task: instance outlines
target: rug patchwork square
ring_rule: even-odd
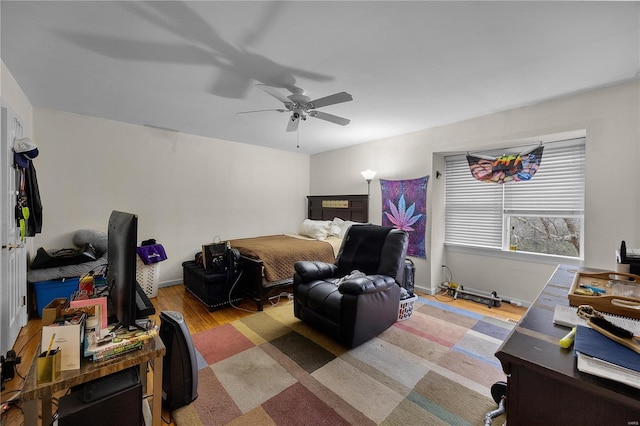
[[[454,308],[446,304],[419,298],[411,318],[397,323],[377,337],[356,348],[348,350],[294,317],[291,303],[274,307],[239,320],[192,335],[199,362],[198,383],[198,398],[191,404],[175,410],[172,415],[176,425],[262,424],[267,425],[397,425],[483,425],[486,413],[496,408],[490,392],[491,385],[506,378],[494,353],[513,327],[513,323]],[[496,425],[505,420],[499,418],[494,420]]]

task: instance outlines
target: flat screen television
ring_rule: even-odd
[[[110,215],[108,226],[108,257],[107,280],[110,298],[118,324],[111,331],[123,328],[127,331],[131,326],[136,327],[136,286],[137,226],[138,218],[136,214],[114,211]]]

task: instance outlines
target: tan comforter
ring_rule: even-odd
[[[274,235],[249,238],[230,240],[231,247],[239,250],[242,255],[263,261],[265,278],[267,282],[279,281],[292,278],[294,274],[294,265],[297,260],[313,260],[331,263],[335,262],[334,248],[331,243],[312,239],[304,239],[286,235]]]

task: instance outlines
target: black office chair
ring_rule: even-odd
[[[498,381],[492,385],[491,389],[491,393],[494,400],[498,405],[497,409],[490,412],[485,416],[485,426],[491,426],[493,419],[505,413],[506,413],[506,405],[507,383],[503,381]]]

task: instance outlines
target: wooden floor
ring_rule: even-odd
[[[184,289],[184,285],[176,285],[159,289],[157,297],[151,299],[156,309],[157,314],[152,317],[160,326],[159,315],[160,311],[176,311],[182,314],[189,329],[192,334],[245,317],[256,312],[256,304],[247,298],[239,304],[238,308],[228,307],[210,313],[205,306]],[[28,324],[22,329],[14,346],[17,355],[21,357],[21,363],[17,365],[14,379],[4,383],[6,389],[2,391],[2,404],[17,396],[23,382],[22,378],[27,374],[39,347],[40,339],[41,321],[38,317],[29,320]],[[491,307],[470,301],[457,299],[445,294],[440,293],[433,296],[420,295],[424,297],[481,314],[516,322],[520,319],[526,309],[503,303],[500,307]],[[22,412],[19,406],[12,404],[10,409],[2,415],[2,426],[11,426],[24,424]],[[167,410],[163,410],[163,417],[166,425],[170,420],[170,415]],[[277,304],[279,299],[275,298],[271,303],[265,303],[265,309],[269,309],[272,304]],[[280,298],[279,303],[289,303],[289,299],[285,296]]]
[[[494,317],[513,322],[518,322],[522,316],[526,312],[526,308],[505,303],[501,303],[500,307],[490,307],[484,304],[474,302],[469,300],[455,299],[451,296],[442,292],[431,296],[420,295],[428,299],[435,300],[442,303],[446,303],[456,307],[488,316]]]

